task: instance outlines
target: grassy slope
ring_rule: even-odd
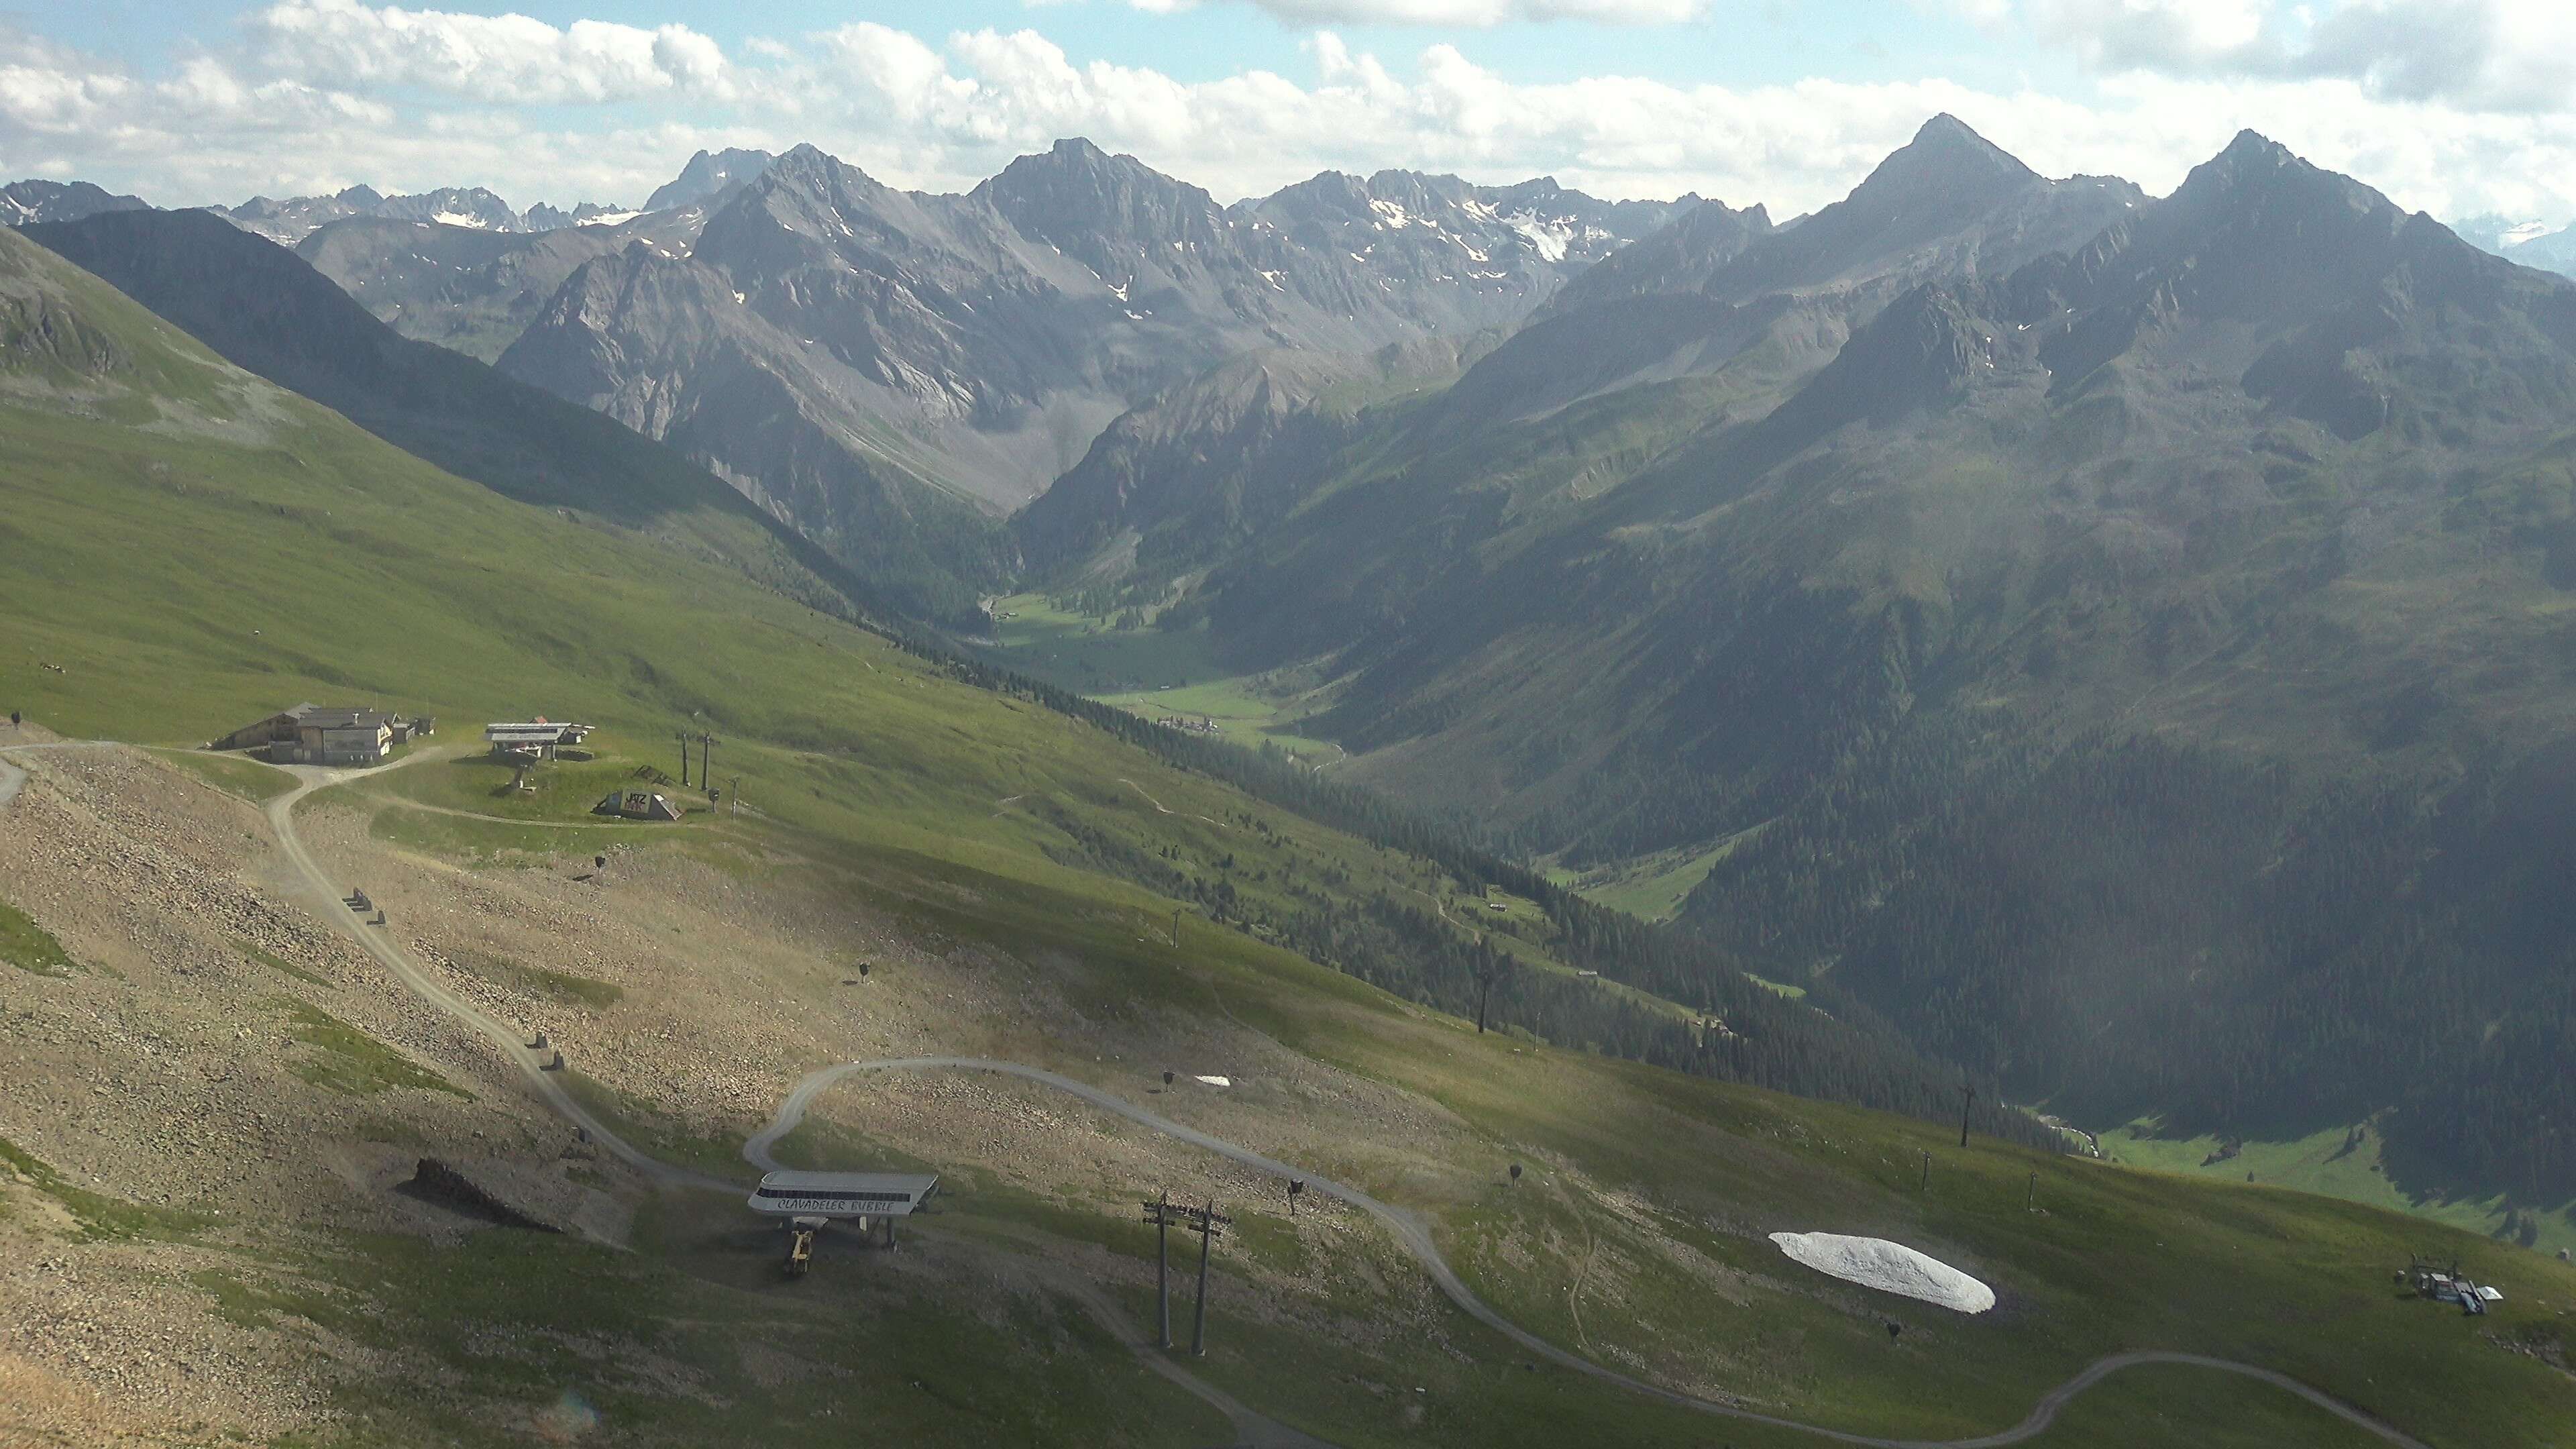
[[[1178,1448],[1215,1442],[1224,1420],[1136,1363],[1086,1318],[1050,1300],[1014,1294],[968,1309],[911,1285],[778,1282],[767,1252],[707,1239],[696,1199],[663,1204],[639,1230],[640,1254],[564,1236],[480,1231],[448,1244],[389,1233],[302,1234],[275,1243],[216,1230],[208,1221],[83,1191],[47,1163],[0,1140],[0,1215],[41,1198],[70,1216],[76,1241],[171,1242],[214,1252],[218,1265],[190,1270],[185,1279],[227,1322],[293,1343],[321,1337],[405,1365],[405,1372],[349,1375],[330,1406],[340,1419],[315,1433],[270,1441],[284,1449],[373,1449],[383,1445],[503,1446],[590,1441],[696,1444],[750,1436],[792,1443],[858,1417],[889,1442],[961,1449],[1004,1443],[1084,1442]],[[427,1370],[472,1390],[418,1394],[408,1377]],[[1006,1380],[979,1367],[1006,1358],[1018,1375]],[[646,1367],[603,1368],[621,1353],[637,1354]],[[779,1346],[763,1360],[747,1349],[754,1343]]]
[[[1421,1174],[1360,1142],[1321,1166],[1430,1214],[1479,1289],[1544,1332],[1685,1377],[1736,1381],[1796,1413],[1920,1434],[1994,1428],[2093,1355],[2120,1346],[2194,1347],[2278,1365],[2401,1419],[2437,1441],[2457,1422],[2486,1442],[2546,1443],[2576,1421],[2576,1391],[2550,1369],[2474,1338],[2438,1310],[2388,1295],[2389,1263],[2435,1237],[2515,1294],[2490,1327],[2552,1335],[2576,1277],[2548,1261],[2345,1204],[2275,1191],[2197,1185],[1984,1145],[1961,1154],[1934,1128],[1487,1037],[1237,933],[1192,928],[1178,954],[1137,929],[1164,901],[1057,859],[1067,838],[1032,807],[1045,802],[1120,838],[1178,849],[1199,870],[1230,853],[1247,892],[1274,891],[1301,859],[1455,890],[1429,869],[1313,828],[1032,706],[970,690],[876,640],[705,567],[563,522],[435,473],[312,408],[249,390],[103,297],[90,300],[167,391],[253,424],[230,441],[126,398],[83,404],[133,425],[106,428],[51,403],[0,402],[1,568],[18,584],[0,595],[12,701],[61,731],[187,742],[301,697],[369,699],[438,712],[454,729],[486,716],[540,712],[596,718],[642,753],[697,713],[724,735],[717,764],[766,815],[702,828],[769,832],[929,933],[1084,961],[1086,1009],[1216,1005],[1300,1051],[1429,1096],[1473,1126],[1491,1159]],[[1460,1324],[1469,1355],[1376,1356],[1297,1335],[1277,1360],[1220,1355],[1210,1369],[1265,1407],[1361,1442],[1560,1443],[1581,1424],[1632,1423],[1634,1442],[1704,1442],[1709,1425],[1544,1373],[1508,1392],[1487,1381],[1511,1356]],[[1934,1324],[1891,1354],[1871,1306],[1837,1306],[1758,1238],[1773,1226],[1890,1232],[1934,1245],[1998,1282],[2012,1311],[1969,1324]],[[1491,1252],[1552,1219],[1591,1242],[1635,1243],[1638,1211],[1730,1286],[1704,1296],[1633,1273],[1634,1318],[1574,1326],[1559,1307],[1593,1258],[1561,1233],[1534,1259]],[[1382,1429],[1358,1423],[1342,1374],[1441,1382],[1455,1417]],[[583,851],[596,834],[568,824],[493,825],[412,811],[466,845],[496,830],[516,843]],[[381,786],[480,804],[431,763]],[[501,1321],[555,1310],[480,1294],[440,1310]],[[443,1285],[505,1281],[441,1259],[420,1266]],[[1551,1186],[1550,1161],[1634,1201]],[[2207,1385],[2135,1392],[2189,1414]],[[1502,1186],[1498,1164],[1526,1158],[1543,1166],[1518,1192]],[[1941,1157],[1928,1200],[1911,1188],[1919,1149]],[[2048,1217],[2022,1212],[2024,1176],[2036,1170]],[[558,813],[583,803],[566,790],[531,809]],[[1015,1049],[1043,1061],[1050,1045],[1034,1030]]]
[[[1506,1310],[1554,1338],[1682,1379],[1708,1381],[1843,1426],[1945,1436],[1994,1429],[2093,1356],[2124,1347],[2186,1348],[2273,1364],[2400,1419],[2439,1444],[2456,1395],[2481,1442],[2555,1443],[2576,1396],[2555,1373],[2487,1342],[2483,1333],[2558,1335],[2576,1274],[2538,1256],[2363,1207],[2266,1187],[2194,1182],[1982,1142],[1962,1153],[1945,1129],[1487,1037],[1234,933],[1192,928],[1178,953],[1139,933],[1123,888],[1092,881],[1059,886],[876,847],[836,829],[745,820],[699,820],[782,858],[820,859],[848,891],[938,937],[988,940],[1025,959],[1066,952],[1086,963],[1074,1006],[1090,1015],[1211,1004],[1301,1052],[1430,1097],[1471,1124],[1479,1144],[1463,1159],[1405,1160],[1358,1141],[1314,1166],[1431,1215],[1463,1272]],[[1579,1421],[1626,1443],[1703,1443],[1698,1420],[1525,1370],[1508,1347],[1450,1314],[1442,1330],[1463,1353],[1340,1349],[1219,1301],[1213,1375],[1257,1406],[1347,1444],[1557,1442]],[[1782,1263],[1760,1234],[1785,1227],[1870,1232],[1926,1245],[1997,1284],[2005,1309],[1969,1324],[1884,1298],[1847,1305],[1806,1296],[1814,1281]],[[2125,1442],[2185,1444],[2241,1407],[2283,1443],[2346,1444],[2341,1429],[2239,1386],[2180,1373],[2123,1385],[2114,1403],[2177,1427]],[[1150,1245],[1129,1226],[981,1182],[961,1188],[949,1230],[998,1235],[1036,1231],[1143,1257]],[[2503,1311],[2479,1326],[2391,1291],[2386,1272],[2414,1250],[2457,1252],[2511,1294]],[[1132,1093],[1141,1086],[1032,1032],[985,1046]],[[365,787],[384,799],[469,800],[476,792],[428,765]],[[1424,1387],[1436,1410],[1418,1421],[1337,1387],[1353,1381]],[[1616,1276],[1622,1311],[1577,1318],[1566,1303]],[[586,850],[591,837],[560,816],[553,826],[492,826]],[[789,1160],[834,1161],[832,1133],[814,1127]],[[1909,1325],[1902,1348],[1884,1342],[1879,1314]],[[651,836],[673,849],[700,849],[682,827]],[[1537,1169],[1515,1187],[1499,1168],[1516,1159]],[[1668,1240],[1687,1243],[1692,1263],[1660,1261]],[[1727,1429],[1737,1445],[1799,1441]],[[1923,1152],[1934,1155],[1931,1192],[1916,1187]],[[726,1144],[706,1143],[703,1162],[722,1171]],[[1267,1204],[1243,1208],[1290,1233]],[[2023,1210],[2034,1172],[2040,1215]]]

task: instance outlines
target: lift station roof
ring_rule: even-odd
[[[820,1172],[780,1170],[767,1173],[747,1203],[753,1210],[774,1215],[838,1217],[885,1217],[916,1213],[937,1187],[936,1175],[865,1172]]]

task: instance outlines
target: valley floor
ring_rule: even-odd
[[[1299,733],[1299,722],[1322,704],[1313,691],[1286,681],[1229,672],[1214,656],[1204,631],[1121,626],[1117,621],[1085,615],[1041,594],[1022,594],[990,602],[998,624],[987,654],[1008,668],[1152,720],[1164,720],[1253,748],[1269,743],[1320,769],[1348,757],[1337,744]]]

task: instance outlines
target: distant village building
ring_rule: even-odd
[[[674,821],[682,819],[682,809],[668,797],[657,792],[635,791],[611,791],[594,809],[595,814],[612,815],[630,819]]]
[[[323,708],[306,701],[208,743],[210,748],[220,750],[264,750],[270,762],[285,764],[371,765],[382,762],[396,745],[430,732],[433,723],[426,718],[407,719],[379,710],[354,707]]]

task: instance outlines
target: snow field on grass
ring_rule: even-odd
[[[1978,1280],[1917,1250],[1886,1240],[1819,1233],[1775,1232],[1769,1236],[1794,1261],[1842,1280],[1972,1314],[1992,1309],[1997,1299],[1992,1289]]]

